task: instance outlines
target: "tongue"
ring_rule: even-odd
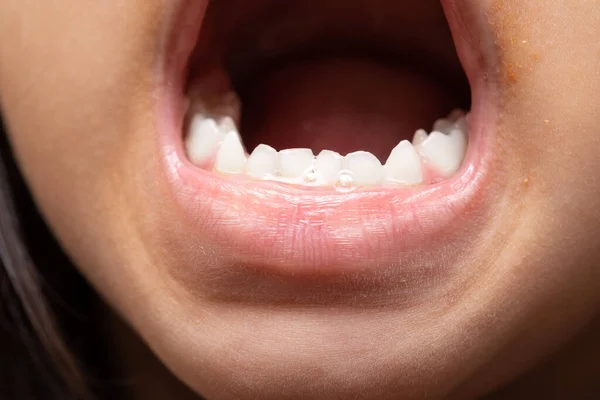
[[[395,146],[403,139],[410,139],[418,128],[430,129],[435,119],[447,114],[457,104],[452,104],[453,95],[435,82],[415,73],[369,61],[349,59],[337,59],[298,64],[281,69],[254,82],[245,94],[243,122],[244,140],[250,150],[262,142],[279,150],[287,148],[311,148],[316,154],[324,149],[334,150],[342,154],[362,150],[371,152],[384,161]]]

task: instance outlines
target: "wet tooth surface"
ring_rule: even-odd
[[[328,150],[323,150],[318,156],[315,163],[315,169],[317,173],[326,184],[334,185],[338,180],[340,172],[343,167],[344,158],[339,153]]]
[[[247,161],[245,151],[239,135],[236,131],[232,131],[226,134],[217,153],[215,165],[215,170],[226,173],[243,173]]]
[[[279,152],[279,158],[278,169],[279,173],[282,177],[291,178],[301,177],[305,175],[308,170],[312,167],[315,159],[314,155],[311,149],[287,149]]]
[[[392,181],[407,185],[415,185],[423,183],[423,170],[421,158],[412,144],[408,141],[403,141],[395,148],[394,148],[384,167],[385,173],[385,178]]]
[[[250,156],[247,163],[246,168],[247,174],[255,178],[263,178],[275,175],[277,173],[278,161],[278,154],[275,149],[267,145],[262,144],[257,146]]]
[[[344,164],[343,168],[351,173],[354,178],[354,184],[358,186],[369,185],[378,185],[383,179],[383,168],[380,161],[372,154],[368,152],[361,151],[353,153],[347,155],[344,160]]]
[[[420,145],[416,147],[418,151],[424,159],[428,161],[446,177],[448,177],[458,171],[465,157],[467,140],[466,134],[459,130],[455,129],[448,135],[438,132],[432,132],[426,140]]]
[[[416,131],[413,140],[413,145],[416,146],[420,145],[428,138],[428,134],[425,130],[421,129],[420,129]]]
[[[215,153],[220,143],[224,138],[225,134],[221,131],[213,119],[208,119],[201,115],[196,115],[191,122],[188,135],[186,142],[186,147],[189,159],[194,164],[199,165],[209,160]]]

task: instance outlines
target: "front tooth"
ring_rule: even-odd
[[[421,158],[411,143],[407,140],[403,141],[393,150],[384,167],[386,179],[407,185],[415,185],[423,183],[423,170]]]
[[[257,146],[249,158],[246,167],[246,173],[255,178],[266,178],[275,175],[277,171],[278,157],[277,151],[273,148],[266,145],[262,144]]]
[[[215,165],[215,169],[220,172],[227,173],[243,173],[247,160],[245,151],[239,135],[237,131],[231,131],[226,134],[217,153]]]
[[[219,144],[224,138],[224,133],[220,130],[215,121],[198,114],[194,116],[190,126],[189,133],[186,141],[186,145],[188,156],[191,162],[197,165],[199,165],[209,160],[214,154]]]
[[[323,150],[318,156],[315,162],[315,171],[324,182],[327,185],[333,185],[337,183],[341,171],[343,167],[344,158],[339,153],[328,150]]]
[[[278,171],[281,177],[292,178],[302,177],[312,168],[315,158],[311,149],[287,149],[279,152],[279,156]]]
[[[423,129],[420,129],[416,131],[416,132],[413,139],[413,144],[414,146],[418,146],[422,144],[428,137],[428,133]]]
[[[344,164],[344,169],[348,170],[353,176],[354,180],[354,184],[359,186],[366,185],[378,185],[383,179],[383,168],[380,161],[372,154],[368,152],[361,151],[349,154],[345,157]]]
[[[455,128],[449,135],[438,132],[432,132],[427,139],[422,144],[417,147],[418,151],[424,159],[433,164],[436,169],[446,177],[448,177],[458,171],[464,159],[467,147],[467,139],[465,133]]]

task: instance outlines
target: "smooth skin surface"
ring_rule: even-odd
[[[191,290],[172,272],[180,268],[194,268],[197,272],[233,268],[219,249],[205,247],[174,201],[164,174],[155,121],[156,68],[166,25],[179,0],[52,1],[4,0],[0,6],[0,106],[20,165],[41,210],[64,247],[89,281],[177,378],[208,399],[259,398],[414,398],[452,396],[463,399],[483,393],[536,367],[535,371],[501,393],[507,398],[557,389],[570,394],[589,391],[600,350],[591,338],[600,333],[597,322],[600,305],[600,145],[597,120],[600,113],[600,9],[596,0],[470,0],[485,16],[497,42],[500,59],[493,102],[497,110],[495,160],[477,232],[466,236],[459,271],[447,278],[450,291],[427,293],[427,302],[414,292],[409,302],[398,303],[382,292],[376,308],[337,303],[329,307],[325,295],[319,305],[301,307],[266,301],[226,301],[231,287],[218,277]],[[136,374],[149,363],[135,361],[151,356],[132,351],[126,363]],[[236,280],[235,289],[250,300],[254,281]],[[157,378],[140,385],[146,391],[161,380]]]

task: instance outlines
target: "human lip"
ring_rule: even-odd
[[[200,169],[188,162],[181,138],[185,108],[183,93],[185,63],[194,46],[193,40],[197,35],[207,2],[181,2],[180,16],[175,21],[174,37],[161,64],[157,122],[164,168],[176,203],[182,209],[187,221],[205,244],[224,253],[231,259],[259,270],[290,276],[323,276],[373,270],[392,265],[397,269],[418,270],[423,260],[453,245],[462,246],[465,240],[456,235],[477,223],[477,211],[489,199],[484,193],[492,167],[495,111],[490,93],[493,88],[485,78],[485,68],[493,67],[480,62],[487,50],[481,40],[473,39],[487,35],[476,23],[471,23],[476,5],[465,1],[442,1],[466,73],[471,85],[472,101],[468,150],[461,169],[449,179],[424,187],[398,188],[374,188],[345,193],[328,190],[306,190],[273,182],[231,180],[224,176]]]

